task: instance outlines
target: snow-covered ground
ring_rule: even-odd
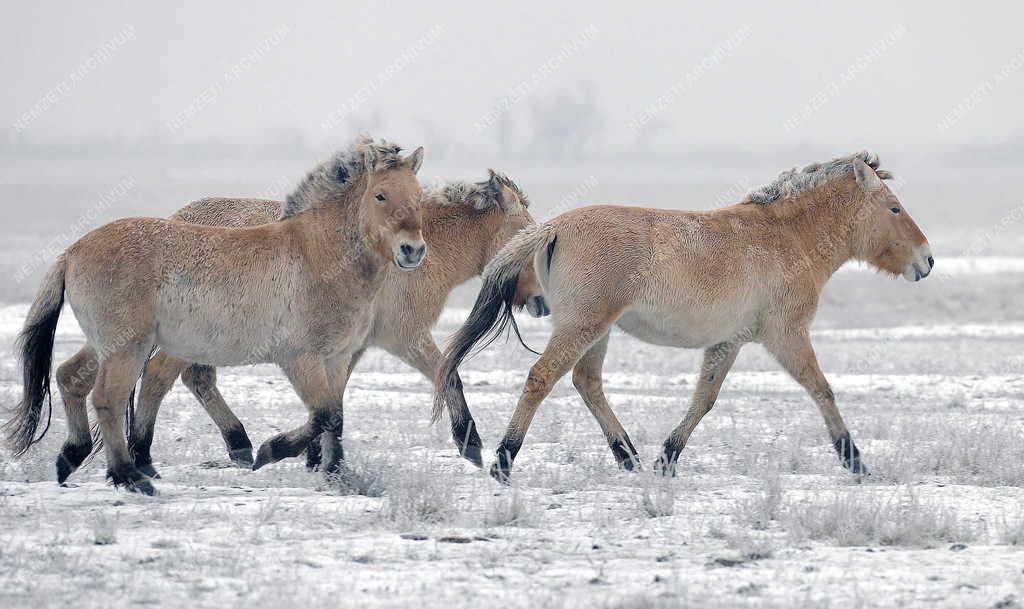
[[[252,472],[229,467],[217,431],[182,386],[171,392],[162,409],[153,452],[162,475],[159,497],[148,499],[113,490],[104,483],[102,456],[72,477],[73,488],[57,487],[51,465],[65,429],[59,403],[50,435],[23,460],[0,464],[0,603],[6,606],[170,603],[209,606],[260,604],[306,605],[328,592],[345,606],[678,606],[912,606],[986,607],[1022,596],[1024,570],[1024,376],[1021,372],[1022,323],[818,328],[815,340],[846,417],[875,475],[860,484],[838,467],[812,402],[755,346],[749,346],[726,383],[719,405],[696,432],[675,480],[618,472],[600,434],[570,384],[564,382],[544,404],[516,466],[514,487],[504,489],[457,457],[442,428],[429,427],[430,386],[422,378],[382,352],[369,355],[349,385],[345,442],[359,479],[346,487],[330,487],[296,460]],[[695,353],[655,348],[618,334],[612,340],[606,383],[610,399],[648,462],[684,410],[697,364]],[[512,343],[496,345],[470,362],[465,372],[468,396],[489,447],[499,438],[532,357]],[[223,370],[220,385],[257,442],[302,420],[304,411],[279,372],[267,366]],[[0,395],[7,405],[18,399],[17,372],[9,356],[3,361]],[[59,333],[58,360],[82,344],[72,316],[66,316]],[[0,309],[0,332],[9,346],[25,307]],[[524,320],[527,341],[543,345],[545,322]],[[439,340],[452,331],[464,310],[450,310],[437,330]],[[850,281],[885,282],[868,275]]]
[[[693,435],[675,480],[618,471],[597,426],[566,379],[543,404],[516,464],[513,487],[502,487],[458,457],[443,426],[429,426],[430,387],[426,380],[383,352],[371,352],[356,371],[347,394],[345,445],[357,478],[344,486],[330,486],[296,459],[252,472],[230,467],[217,430],[183,387],[175,387],[162,408],[152,454],[162,475],[157,498],[142,498],[106,486],[102,455],[71,477],[72,488],[57,487],[52,464],[66,429],[58,397],[49,435],[18,462],[0,451],[0,606],[307,606],[326,597],[340,606],[615,607],[1018,607],[1024,605],[1024,271],[1021,232],[1002,193],[1014,191],[998,180],[976,180],[985,190],[964,224],[956,211],[976,190],[966,181],[960,191],[919,179],[907,186],[904,201],[929,236],[938,261],[933,277],[914,285],[851,268],[838,273],[825,291],[813,335],[818,355],[873,476],[859,482],[840,468],[814,405],[759,346],[745,347],[714,409]],[[608,397],[648,465],[686,408],[701,354],[655,347],[615,333],[605,367]],[[488,448],[499,441],[533,356],[515,344],[497,343],[465,365],[466,394]],[[45,257],[22,247],[50,247],[33,236],[49,231],[43,207],[63,196],[61,179],[49,185],[6,175],[0,190],[26,220],[5,228],[8,302],[24,302]],[[221,370],[220,387],[257,443],[304,420],[305,411],[280,373],[270,365]],[[253,174],[186,182],[168,190],[142,172],[135,193],[88,221],[135,213],[165,214],[200,194],[250,193],[233,187]],[[9,350],[26,310],[24,303],[0,307],[0,405],[13,405],[20,395],[20,373]],[[591,170],[556,181],[507,169],[526,186],[541,218]],[[630,197],[632,184],[601,182],[601,198],[669,206],[677,194],[652,190]],[[441,343],[464,317],[475,283],[457,291],[435,334]],[[57,361],[81,346],[82,336],[68,310],[58,331]],[[710,194],[732,183],[733,177],[686,181],[679,188]],[[546,341],[547,321],[523,319],[524,336],[535,349]],[[83,211],[120,176],[111,176],[76,200]],[[127,205],[151,194],[157,202],[140,211]],[[33,269],[25,279],[14,275],[26,259]],[[74,239],[61,233],[55,248]]]

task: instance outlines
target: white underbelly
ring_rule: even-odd
[[[730,340],[751,332],[754,327],[753,316],[713,310],[697,311],[690,310],[664,311],[635,307],[628,310],[618,319],[617,324],[623,331],[639,339],[652,344],[684,348],[704,348]]]
[[[182,360],[218,366],[254,364],[274,361],[274,341],[271,335],[256,335],[205,328],[193,327],[171,331],[158,329],[156,342],[160,349]]]

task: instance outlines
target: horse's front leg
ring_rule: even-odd
[[[716,345],[705,350],[696,388],[689,408],[683,419],[664,442],[663,449],[655,464],[655,472],[667,475],[675,475],[677,461],[690,436],[703,417],[711,410],[716,400],[725,377],[733,364],[741,346],[740,342],[729,342]]]
[[[817,404],[824,419],[834,447],[839,456],[844,467],[854,473],[860,475],[868,473],[866,466],[861,462],[860,453],[853,441],[836,404],[834,395],[819,365],[806,329],[792,332],[768,333],[763,340],[764,346],[769,350],[782,366],[799,384],[805,388]]]
[[[334,391],[339,391],[339,395],[343,395],[347,381],[351,376],[352,372],[367,349],[363,347],[354,352],[351,356],[345,356],[333,359],[326,363],[329,382],[336,384],[341,383],[340,391],[336,387]],[[308,471],[315,471],[320,469],[323,458],[322,435],[316,435],[309,442],[306,449]],[[340,442],[337,446],[337,450],[341,451]]]
[[[338,391],[337,384],[332,382],[327,372],[327,366],[323,358],[315,354],[306,354],[281,364],[283,371],[308,409],[309,417],[305,424],[295,429],[275,435],[260,446],[253,469],[257,470],[266,465],[286,458],[298,456],[306,449],[312,439],[322,433],[328,433],[329,437],[338,439],[338,445],[328,448],[335,451],[330,457],[340,459],[340,438],[343,427],[342,395],[344,390],[344,383]]]

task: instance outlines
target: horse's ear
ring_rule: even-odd
[[[499,208],[503,211],[508,211],[512,203],[509,199],[501,174],[488,167],[488,190],[492,195]]]
[[[377,155],[372,146],[367,146],[363,153],[363,161],[364,171],[368,174],[372,174],[376,169],[377,159]]]
[[[334,177],[337,182],[341,184],[345,184],[349,178],[349,174],[347,169],[343,163],[339,162],[334,171]]]
[[[859,158],[853,158],[853,167],[856,181],[865,192],[870,193],[878,190],[881,186],[881,180],[872,168]]]
[[[424,150],[422,146],[420,146],[409,155],[405,160],[405,162],[414,174],[418,172],[422,164],[424,154]]]

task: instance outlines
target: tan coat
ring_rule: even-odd
[[[666,346],[705,349],[705,357],[690,411],[665,443],[656,468],[672,473],[679,454],[698,421],[712,407],[725,376],[744,342],[760,341],[811,394],[821,410],[834,445],[844,465],[856,473],[866,472],[815,358],[808,331],[824,283],[847,260],[863,260],[888,273],[916,281],[928,275],[934,263],[924,235],[883,182],[876,156],[861,153],[785,174],[738,205],[706,212],[687,212],[603,205],[572,210],[515,238],[494,259],[486,272],[479,302],[447,350],[439,376],[436,410],[451,409],[456,368],[473,346],[490,335],[504,317],[500,295],[523,268],[534,266],[551,309],[554,327],[550,343],[527,377],[524,391],[498,450],[492,475],[505,481],[537,407],[558,379],[572,369],[574,384],[600,424],[619,464],[630,469],[640,462],[634,447],[609,406],[600,383],[609,330],[614,324],[643,341]]]

